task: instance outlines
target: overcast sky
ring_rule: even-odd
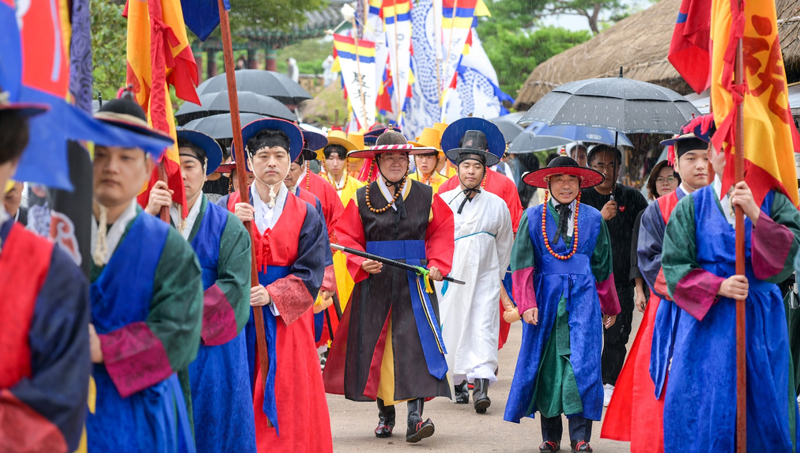
[[[571,30],[590,30],[588,23],[588,19],[586,17],[577,15],[559,15],[557,16],[549,16],[542,19],[543,25],[547,26],[551,25],[565,28]],[[622,0],[623,4],[629,5],[638,11],[645,9],[655,2],[649,0]],[[601,13],[600,20],[608,18],[609,14],[607,13]]]

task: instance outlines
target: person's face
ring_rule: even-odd
[[[398,181],[403,178],[408,168],[408,153],[402,153],[392,152],[390,153],[386,153],[379,156],[378,163],[381,173],[391,181]]]
[[[573,152],[574,158],[580,167],[587,167],[587,148],[580,146],[575,148]]]
[[[560,204],[570,204],[577,196],[580,189],[580,181],[578,177],[573,175],[555,175],[550,177],[549,181],[551,194]]]
[[[656,179],[656,186],[657,195],[660,197],[670,193],[676,189],[678,185],[678,180],[675,176],[675,170],[669,166],[665,166],[660,171]]]
[[[420,155],[414,156],[417,168],[420,173],[427,175],[434,171],[438,162],[438,153],[433,155]]]
[[[288,172],[290,164],[290,156],[285,148],[278,146],[273,147],[264,147],[256,151],[252,157],[252,166],[254,173],[260,181],[271,186],[282,183]]]
[[[12,216],[16,214],[21,202],[23,186],[23,183],[17,181],[12,188],[7,192],[5,194],[3,202],[6,212]],[[1,187],[5,188],[5,181],[0,186]]]
[[[364,159],[360,158],[348,158],[348,171],[352,173],[360,171],[361,168],[363,164]]]
[[[108,208],[130,203],[132,199],[136,197],[150,176],[154,164],[140,148],[110,147],[96,146],[93,164],[93,181],[94,199],[102,205]]]
[[[699,149],[697,150],[691,150],[680,156],[675,163],[675,169],[679,174],[683,183],[692,189],[698,189],[708,184],[709,176],[709,151],[705,149]]]
[[[234,191],[239,191],[239,183],[236,168],[231,171],[230,177]],[[255,179],[253,173],[247,171],[247,183],[248,185],[252,184]]]
[[[479,185],[484,175],[485,167],[480,162],[473,160],[465,160],[458,165],[458,172],[461,183],[462,189],[474,188]]]
[[[325,160],[327,171],[337,179],[343,174],[344,170],[347,166],[347,159],[342,159],[338,153],[332,152]]]
[[[296,186],[301,175],[303,173],[304,165],[301,165],[294,161],[290,166],[289,171],[284,181],[287,188],[291,189]]]
[[[724,151],[717,151],[715,147],[712,144],[709,150],[708,149],[708,154],[710,162],[713,167],[715,173],[719,175],[723,175],[726,164],[725,154]]]
[[[180,161],[182,174],[187,200],[192,200],[199,194],[202,189],[206,179],[205,170],[200,161],[196,158],[180,155]],[[180,148],[180,154],[188,154],[195,155],[194,150],[188,147]]]
[[[614,152],[600,152],[595,155],[591,167],[600,172],[605,176],[604,182],[597,187],[599,187],[610,191],[614,185],[614,178],[618,175],[619,168],[621,163],[617,160],[616,165],[616,170],[614,163]]]

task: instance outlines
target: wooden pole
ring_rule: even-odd
[[[395,69],[396,71],[393,77],[395,96],[395,101],[397,106],[396,117],[396,122],[399,127],[401,116],[400,93],[399,68],[398,32],[397,30],[398,26],[396,8],[397,10],[397,0],[393,3],[394,33],[395,63]]]
[[[747,392],[746,373],[746,329],[745,300],[736,300],[736,307],[736,382],[737,389],[736,412],[736,436],[737,452],[742,453],[747,451],[747,432],[746,396]],[[742,103],[737,106],[737,118],[735,126],[735,184],[744,180],[744,107]],[[736,271],[737,275],[745,275],[745,244],[744,215],[742,209],[735,209],[735,225]],[[741,37],[737,44],[737,50],[734,74],[734,82],[737,86],[742,84],[744,75],[743,60],[743,46]]]
[[[221,32],[223,44],[224,63],[228,89],[229,103],[231,116],[234,147],[234,151],[241,202],[249,203],[249,188],[247,184],[246,167],[244,152],[244,147],[241,130],[242,129],[239,109],[235,75],[235,69],[231,39],[231,34],[228,13],[224,6],[223,0],[218,0]],[[262,306],[253,307],[258,357],[261,370],[262,383],[266,386],[266,378],[269,371],[269,364]],[[255,248],[251,246],[251,285],[258,284],[257,260]],[[251,244],[255,244],[255,227],[252,221],[244,223],[251,237]],[[271,422],[267,419],[268,426],[272,426]]]

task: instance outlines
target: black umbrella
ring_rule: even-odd
[[[230,112],[228,92],[226,91],[207,93],[199,96],[202,105],[185,102],[175,115],[179,123],[184,124],[196,119],[213,115]],[[295,122],[297,117],[284,104],[273,98],[246,91],[238,92],[239,109],[240,113],[251,113]]]
[[[247,91],[271,97],[287,105],[297,105],[301,102],[313,98],[307,91],[284,74],[270,71],[251,69],[242,69],[235,71],[237,88],[240,92]],[[203,82],[197,89],[198,95],[228,90],[227,82],[224,72]]]
[[[524,114],[523,112],[517,112],[490,119],[489,120],[499,128],[503,135],[507,144],[511,142],[523,131],[523,127],[518,123]]]
[[[192,121],[183,126],[184,129],[193,130],[205,133],[217,140],[228,140],[232,139],[232,126],[230,113],[219,114],[198,119]],[[265,118],[264,116],[250,113],[244,113],[240,114],[242,127],[255,120]]]
[[[521,124],[539,121],[552,125],[570,125],[596,127],[624,133],[649,133],[674,134],[690,119],[692,114],[699,115],[699,111],[685,98],[672,90],[652,84],[620,77],[590,79],[572,82],[559,86],[547,94],[532,106],[520,121]]]

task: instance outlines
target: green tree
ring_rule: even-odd
[[[127,22],[122,16],[124,4],[113,0],[91,0],[91,34],[93,58],[94,93],[100,92],[105,100],[112,99],[116,96],[117,90],[125,84],[126,78],[126,32]]]
[[[535,67],[549,58],[591,38],[591,33],[587,31],[572,31],[561,28],[551,27],[541,28],[531,33],[515,28],[504,27],[500,24],[480,24],[479,31],[484,48],[497,73],[501,89],[514,98],[528,76]],[[487,27],[488,34],[482,34],[484,25],[493,25],[495,28]]]

